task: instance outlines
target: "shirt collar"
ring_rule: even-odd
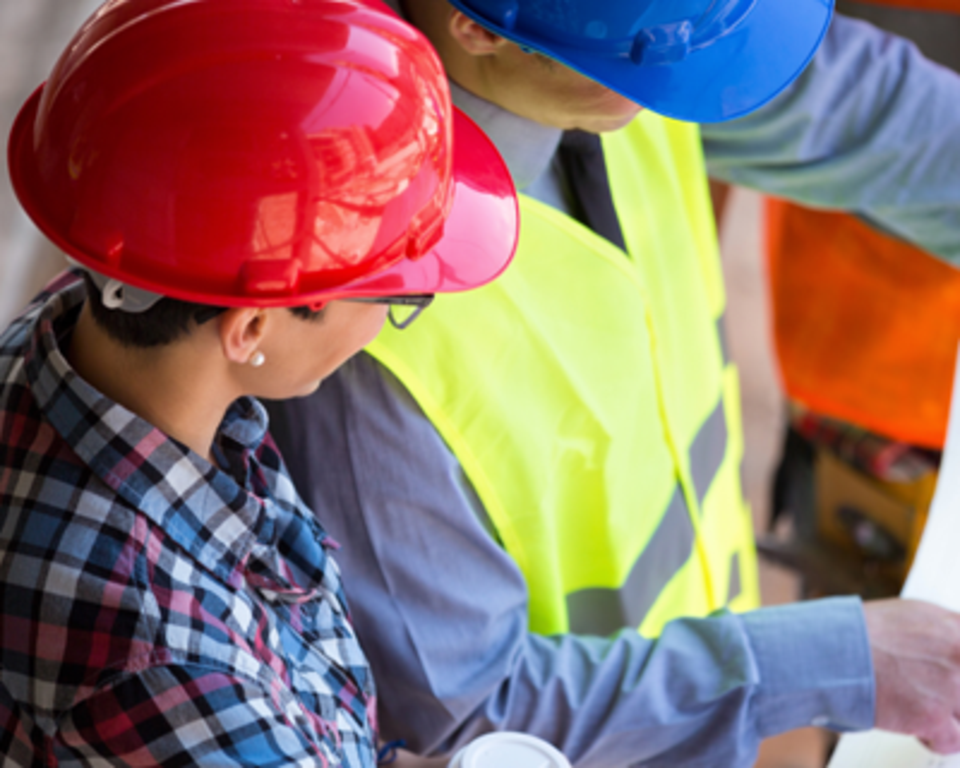
[[[247,557],[264,527],[278,515],[272,498],[257,496],[250,488],[249,469],[242,478],[237,471],[246,466],[266,434],[267,418],[262,406],[253,399],[243,398],[232,405],[220,428],[216,446],[233,475],[224,472],[122,406],[107,398],[78,376],[61,352],[59,338],[69,337],[85,297],[84,284],[77,282],[51,295],[41,307],[26,349],[24,371],[37,407],[79,459],[117,495],[151,519],[206,568],[226,580]]]
[[[561,141],[562,133],[560,129],[545,126],[506,110],[468,91],[450,80],[450,86],[453,103],[477,123],[494,143],[507,165],[515,185],[521,191],[540,177],[548,169]],[[387,4],[400,15],[404,15],[400,6],[400,0],[386,0]]]

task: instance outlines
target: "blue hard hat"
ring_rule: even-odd
[[[582,73],[647,108],[673,118],[696,122],[716,122],[736,118],[759,108],[791,83],[810,61],[825,33],[832,15],[833,0],[450,0],[454,6],[488,29],[524,47],[536,50]]]

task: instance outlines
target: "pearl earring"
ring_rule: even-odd
[[[265,355],[260,351],[258,351],[253,354],[248,362],[251,366],[255,368],[259,368],[263,366],[266,360]]]

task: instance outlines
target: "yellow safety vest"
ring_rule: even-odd
[[[521,242],[516,260],[501,279],[476,292],[443,296],[407,331],[386,330],[368,350],[405,384],[463,466],[503,544],[522,570],[529,588],[530,630],[543,634],[573,632],[604,635],[634,625],[646,636],[658,636],[666,622],[681,616],[703,616],[727,604],[736,611],[757,606],[758,592],[751,520],[741,489],[742,440],[737,369],[726,359],[722,335],[725,294],[697,127],[645,113],[625,129],[602,138],[614,199],[628,248],[628,254],[560,212],[527,197],[521,200]]]

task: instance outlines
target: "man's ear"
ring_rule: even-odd
[[[231,362],[242,365],[249,363],[264,340],[269,315],[263,308],[230,308],[218,318],[220,343],[225,357]]]
[[[483,56],[495,54],[506,46],[512,44],[508,40],[487,29],[468,16],[455,9],[450,15],[448,29],[451,36],[466,52],[474,56]]]

